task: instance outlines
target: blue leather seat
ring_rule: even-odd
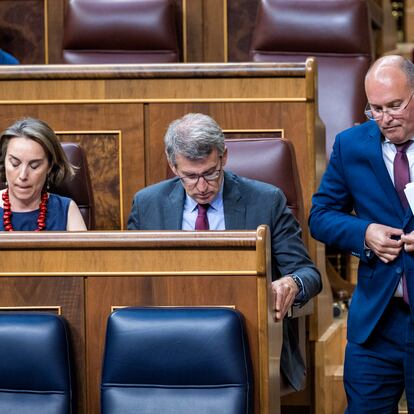
[[[113,312],[108,321],[101,390],[102,414],[157,414],[162,413],[197,414],[215,414],[220,413],[231,414],[252,413],[252,379],[249,353],[241,316],[237,311],[227,308],[172,308],[124,308]]]
[[[72,412],[70,367],[66,326],[63,319],[53,314],[23,313],[11,313],[7,312],[0,314],[0,413],[5,414],[68,414]]]

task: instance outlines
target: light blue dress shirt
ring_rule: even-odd
[[[225,230],[224,210],[223,203],[223,185],[222,183],[220,190],[213,201],[210,203],[210,207],[207,211],[207,215],[209,223],[209,230]],[[186,193],[186,198],[184,204],[182,226],[182,230],[195,230],[195,224],[198,213],[197,202],[190,197]]]

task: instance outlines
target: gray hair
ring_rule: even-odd
[[[219,156],[223,155],[225,150],[224,135],[222,130],[215,120],[209,116],[199,113],[190,113],[174,121],[168,127],[164,140],[165,148],[168,160],[172,165],[176,166],[176,155],[179,154],[190,160],[199,160],[208,157],[215,148]]]
[[[400,69],[406,74],[407,80],[413,90],[414,88],[414,63],[409,60],[405,58],[401,63]]]
[[[67,177],[73,177],[76,169],[68,160],[53,130],[43,121],[33,118],[25,118],[17,121],[6,129],[0,135],[0,181],[6,181],[5,170],[5,159],[8,145],[10,140],[14,138],[27,138],[36,142],[42,146],[48,159],[48,162],[51,169],[48,177],[49,183],[53,186],[57,186]]]

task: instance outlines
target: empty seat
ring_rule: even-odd
[[[63,63],[79,64],[122,63],[170,63],[179,61],[179,52],[176,16],[177,12],[175,3],[171,0],[68,0],[65,18],[63,49]]]
[[[170,413],[191,414],[224,413],[229,414],[252,413],[252,379],[248,347],[241,316],[237,311],[226,308],[125,308],[115,311],[109,318],[107,327],[101,390],[102,414],[129,413],[151,414]]]
[[[328,158],[331,153],[334,139],[337,133],[358,123],[365,121],[364,110],[366,103],[364,88],[364,78],[373,57],[373,45],[371,24],[367,0],[260,0],[250,52],[251,60],[259,62],[304,62],[307,56],[316,56],[318,65],[318,73],[319,113],[326,126],[326,150]]]
[[[68,414],[72,412],[72,398],[68,339],[65,322],[62,318],[52,314],[26,313],[6,313],[0,313],[0,413],[7,414]]]

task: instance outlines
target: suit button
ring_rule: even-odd
[[[403,272],[401,267],[397,267],[396,269],[396,273],[398,274],[402,274]]]

